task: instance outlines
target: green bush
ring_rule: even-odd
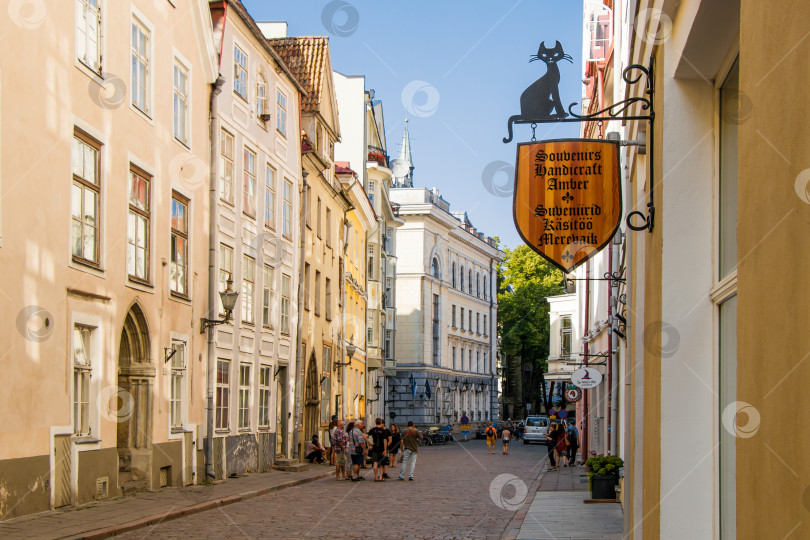
[[[622,459],[616,456],[595,456],[587,459],[585,465],[587,470],[586,474],[588,479],[588,484],[589,490],[592,486],[592,480],[594,475],[602,475],[618,477],[620,468],[625,464]]]

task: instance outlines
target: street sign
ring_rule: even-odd
[[[469,418],[465,415],[460,418],[460,423],[463,424],[469,424]]]
[[[531,403],[527,403],[526,406],[527,411],[530,411],[531,409]]]
[[[548,412],[550,418],[556,418],[557,411],[556,411],[553,409],[549,409]]]
[[[599,385],[602,381],[602,374],[596,369],[588,367],[584,367],[574,371],[571,375],[571,380],[573,384],[579,388],[586,389],[593,388]]]
[[[515,185],[513,203],[514,222],[522,239],[535,251],[566,274],[595,255],[609,244],[619,226],[622,215],[619,157],[619,141],[584,139],[564,139],[517,144]]]
[[[562,409],[559,412],[558,416],[562,419],[564,419],[567,417],[568,413],[566,410]]]
[[[468,428],[470,428],[469,424],[462,424],[461,427],[461,434],[466,436],[469,435],[470,429]]]

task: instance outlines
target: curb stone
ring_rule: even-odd
[[[236,495],[232,495],[211,500],[205,502],[168,511],[118,525],[94,530],[71,537],[77,540],[102,540],[126,532],[199,513],[247,500],[274,492],[323,479],[331,476],[335,473],[331,471],[312,477],[294,480],[277,485]]]

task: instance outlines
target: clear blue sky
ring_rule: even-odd
[[[546,72],[544,62],[528,62],[542,40],[550,47],[559,39],[567,53],[573,56],[573,63],[561,62],[561,96],[564,106],[581,98],[582,0],[554,0],[462,1],[454,0],[412,1],[310,0],[302,1],[242,0],[250,13],[258,21],[287,21],[289,36],[329,35],[333,69],[348,75],[365,75],[367,88],[375,89],[375,98],[383,101],[389,155],[397,157],[406,117],[408,118],[414,164],[414,185],[428,187],[437,186],[454,211],[466,210],[473,224],[488,235],[501,237],[502,246],[513,248],[522,243],[513,225],[511,200],[512,178],[517,142],[531,139],[530,127],[517,125],[513,142],[504,144],[507,117],[519,113],[519,97],[523,90]],[[578,137],[579,124],[539,125],[536,138]],[[497,172],[499,161],[509,164]]]

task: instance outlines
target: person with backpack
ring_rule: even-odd
[[[560,425],[557,432],[557,437],[555,445],[556,454],[555,456],[560,464],[561,463],[563,467],[568,467],[567,450],[567,437],[566,432],[564,426]]]
[[[375,477],[375,482],[380,482],[384,481],[383,475],[385,462],[388,462],[387,457],[389,445],[391,438],[391,432],[384,426],[384,422],[382,418],[376,418],[375,423],[375,427],[371,429],[368,433],[372,440],[372,444],[370,453],[372,459],[373,469]]]
[[[484,432],[486,436],[489,454],[494,454],[495,441],[497,437],[497,430],[493,427],[493,423],[491,421],[487,427]]]
[[[367,443],[362,431],[363,424],[362,420],[358,420],[351,428],[349,435],[350,448],[351,454],[352,470],[351,481],[359,481],[365,479],[360,474],[361,465],[363,465],[364,457],[367,452]]]
[[[575,422],[570,422],[567,432],[569,444],[568,449],[568,456],[569,464],[575,464],[576,459],[577,451],[579,447],[578,432]]]
[[[558,431],[556,423],[552,423],[548,430],[547,434],[545,435],[547,442],[546,441],[549,464],[549,471],[557,470],[557,462],[555,458],[556,446]]]

